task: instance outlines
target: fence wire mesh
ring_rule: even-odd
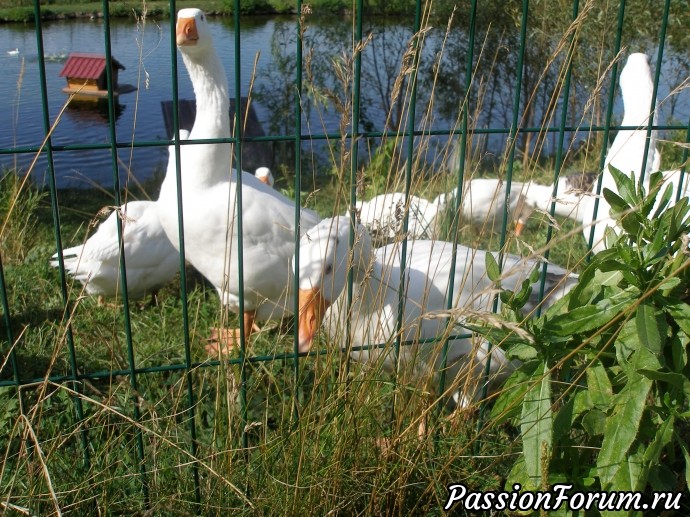
[[[231,143],[235,168],[242,169],[247,145],[268,143],[274,148],[272,170],[280,171],[279,186],[294,202],[294,228],[300,228],[305,204],[324,217],[345,213],[350,219],[349,246],[356,246],[357,201],[387,191],[402,190],[404,208],[415,195],[430,197],[452,187],[457,191],[437,236],[451,242],[496,250],[499,266],[508,253],[544,256],[576,272],[585,264],[585,240],[572,250],[566,247],[582,233],[574,223],[556,222],[556,201],[550,202],[535,231],[518,240],[512,226],[512,184],[540,179],[555,189],[567,171],[603,170],[610,134],[629,127],[614,124],[620,112],[618,78],[626,56],[637,49],[648,52],[652,65],[654,90],[646,142],[655,130],[685,146],[668,147],[664,165],[684,168],[688,152],[687,50],[668,45],[669,28],[687,8],[687,2],[669,0],[649,8],[661,12],[643,42],[634,32],[641,2],[620,1],[605,10],[606,22],[595,19],[603,10],[596,2],[506,2],[506,19],[486,20],[501,10],[495,2],[467,1],[455,7],[416,0],[413,15],[391,21],[371,16],[362,0],[326,29],[343,36],[344,46],[318,30],[316,7],[297,1],[291,18],[278,20],[270,49],[285,59],[281,72],[292,76],[279,93],[275,82],[255,93],[261,80],[260,55],[243,38],[255,28],[250,17],[237,13],[214,32],[237,108],[248,98],[264,116],[283,102],[277,125],[270,121],[268,134],[246,134],[246,112],[234,110],[232,137],[185,142],[179,84],[187,73],[178,63],[175,16],[159,17],[160,47],[171,87],[171,138],[139,138],[133,127],[125,134],[117,125],[119,102],[113,66],[105,66],[107,139],[96,143],[86,131],[61,144],[52,138],[73,98],[57,113],[50,96],[41,3],[34,1],[36,59],[25,64],[38,72],[40,87],[30,101],[40,106],[41,126],[30,142],[1,144],[0,158],[39,157],[45,166],[45,183],[34,188],[26,178],[20,187],[43,193],[41,222],[53,229],[52,244],[36,248],[44,267],[3,247],[0,257],[0,299],[3,316],[1,388],[4,464],[0,472],[4,509],[27,507],[30,514],[95,513],[100,508],[210,513],[262,504],[258,488],[278,474],[267,470],[289,441],[291,454],[321,426],[341,426],[374,413],[380,435],[391,438],[427,418],[443,419],[445,395],[458,388],[458,379],[448,378],[449,342],[472,334],[453,334],[453,321],[438,339],[406,341],[403,326],[408,293],[399,289],[393,342],[353,345],[348,338],[342,351],[322,339],[315,351],[301,352],[298,325],[261,328],[257,338],[245,320],[222,308],[212,287],[186,264],[183,150],[211,143]],[[51,254],[86,238],[72,217],[89,191],[63,193],[55,157],[63,153],[106,151],[112,178],[103,186],[116,208],[135,199],[129,179],[123,186],[123,152],[168,150],[177,189],[180,273],[158,306],[144,306],[127,295],[132,290],[125,253],[119,253],[116,275],[119,286],[112,304],[98,305],[79,282],[70,279],[63,254],[57,253],[55,271],[46,266]],[[469,179],[498,173],[506,188],[498,220],[472,229],[459,218]],[[416,385],[398,362],[406,347],[439,347],[437,376]],[[239,326],[238,343],[223,358],[205,353],[205,325]],[[352,354],[375,354],[377,348],[394,354],[394,374],[384,375],[381,364],[371,377],[352,372]],[[401,248],[398,285],[407,285],[408,232],[413,229],[412,209],[398,211],[400,229],[393,239]],[[111,2],[102,2],[102,41],[90,44],[112,64]],[[486,428],[479,422],[480,433],[439,437],[442,425],[427,424],[442,441],[478,442]],[[423,399],[433,391],[434,411],[411,415],[409,396]],[[239,257],[251,224],[239,209],[236,219]],[[564,20],[561,33],[544,35],[546,10]],[[31,472],[29,488],[22,488],[12,473],[31,469],[29,465],[42,465],[45,473]],[[10,240],[10,217],[22,217],[19,205],[3,211],[3,240]],[[127,214],[115,218],[117,248],[122,251]],[[251,263],[238,260],[237,279],[242,293]],[[351,268],[345,296],[348,308],[356,303]],[[298,308],[299,276],[292,278],[291,304]],[[548,269],[544,263],[538,290],[543,298]],[[657,105],[674,107],[664,120],[656,111]],[[278,23],[293,31],[280,41]],[[304,242],[296,230],[292,241],[297,251]],[[175,495],[168,504],[158,501],[167,490]],[[299,476],[284,479],[298,492]],[[450,294],[443,303],[450,312],[456,301]],[[237,314],[245,313],[245,298],[238,298]],[[237,188],[236,205],[249,202]],[[232,11],[243,14],[241,1],[233,1]],[[300,271],[298,251],[289,266]],[[493,312],[500,312],[498,295],[493,296]],[[167,11],[174,14],[180,6],[171,0]],[[488,84],[493,76],[503,76],[497,87]],[[345,318],[347,337],[355,321]],[[461,279],[450,277],[449,293]],[[439,472],[448,470],[438,453]],[[380,106],[371,105],[378,87]],[[96,215],[81,213],[81,224]],[[460,259],[453,250],[451,271]],[[394,56],[396,68],[382,63]],[[677,70],[683,80],[667,79]],[[334,75],[318,77],[325,67]]]

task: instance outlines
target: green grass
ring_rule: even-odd
[[[215,290],[189,267],[187,281],[191,370],[186,369],[183,311],[179,277],[161,291],[157,305],[136,302],[130,305],[131,336],[127,335],[122,300],[101,306],[92,298],[82,296],[80,285],[67,282],[68,305],[63,298],[59,271],[49,266],[48,259],[56,250],[51,197],[11,172],[3,175],[0,190],[1,255],[9,315],[2,304],[0,403],[0,504],[17,507],[7,514],[68,514],[215,515],[317,515],[331,512],[346,515],[440,515],[449,483],[463,482],[471,490],[501,490],[522,445],[518,429],[509,422],[497,425],[477,408],[453,414],[439,407],[427,384],[406,382],[405,371],[396,379],[376,368],[351,363],[321,339],[321,354],[299,360],[299,378],[294,373],[292,329],[268,325],[251,340],[247,356],[281,356],[275,360],[245,362],[246,400],[242,394],[238,351],[231,356],[233,363],[211,361],[204,348],[212,326],[237,323],[236,316],[223,314]],[[349,141],[334,144],[336,158],[321,170],[303,170],[303,176],[319,179],[302,185],[301,201],[325,216],[345,213],[350,187]],[[82,242],[100,207],[114,204],[111,195],[100,191],[59,191],[59,214],[64,248]],[[561,220],[549,249],[551,261],[580,270],[586,246],[574,223]],[[398,171],[405,168],[399,156],[374,170],[359,163],[354,166],[363,183],[358,195],[401,189]],[[547,219],[535,213],[522,240],[508,234],[506,250],[528,256],[546,243]],[[412,193],[429,197],[453,186],[454,175],[432,175],[425,163],[412,166]],[[553,161],[537,159],[513,163],[514,179],[552,183]],[[498,250],[499,232],[482,233],[461,224],[458,242]],[[568,153],[565,171],[597,170],[598,153]],[[294,194],[293,172],[286,168],[277,173],[277,187]],[[465,173],[506,176],[507,164],[485,166]],[[151,369],[136,376],[136,391],[129,372],[129,336],[137,369]],[[71,376],[73,367],[88,378],[78,383],[48,380]],[[419,438],[418,423],[426,417],[428,433]],[[451,240],[449,215],[440,236]],[[23,387],[11,386],[15,367]],[[195,473],[198,477],[199,505],[196,501]],[[76,362],[72,364],[70,347],[74,347]],[[157,186],[147,185],[153,196]],[[422,140],[417,151],[426,151]]]
[[[43,19],[87,17],[103,13],[103,2],[81,2],[71,2],[42,4],[41,11]],[[34,11],[33,4],[23,5],[17,5],[18,2],[2,0],[0,4],[0,21],[9,22],[34,22]],[[110,17],[133,17],[135,12],[140,17],[142,10],[142,2],[138,0],[130,0],[126,1],[110,2]],[[147,12],[151,16],[169,16],[170,3],[165,1],[151,1],[146,3]],[[203,5],[204,10],[210,14],[225,14],[229,12],[223,0],[204,0]],[[177,9],[188,7],[199,7],[200,3],[187,0],[176,2]]]
[[[430,412],[430,435],[421,440],[417,436],[418,419],[428,408],[429,396],[401,382],[395,390],[392,378],[375,369],[352,364],[346,376],[343,359],[334,349],[322,356],[300,360],[300,379],[295,382],[292,359],[247,363],[246,423],[239,394],[240,375],[238,365],[205,365],[209,359],[204,349],[210,327],[218,324],[222,315],[215,290],[189,268],[187,285],[192,362],[202,364],[191,371],[202,514],[230,510],[253,514],[230,485],[240,488],[260,510],[272,513],[280,509],[292,514],[339,508],[345,513],[378,513],[384,510],[437,512],[442,505],[447,482],[462,480],[475,489],[498,489],[507,474],[516,434],[508,427],[488,428],[478,435],[476,415]],[[49,196],[30,186],[17,197],[23,200],[38,200],[22,211],[22,218],[34,223],[33,240],[26,242],[20,227],[3,242],[13,243],[21,253],[2,253],[13,332],[18,339],[14,357],[22,382],[37,381],[21,390],[26,419],[19,417],[17,390],[11,386],[0,389],[2,403],[0,450],[7,454],[2,480],[4,499],[42,514],[54,510],[48,477],[61,509],[84,513],[144,510],[142,479],[146,480],[151,510],[162,514],[195,512],[188,400],[179,278],[160,292],[158,305],[133,303],[130,310],[131,334],[137,369],[174,365],[176,369],[137,375],[138,393],[133,392],[129,375],[106,373],[129,371],[128,352],[122,304],[117,300],[100,307],[94,298],[81,296],[80,285],[68,285],[73,310],[70,319],[78,372],[97,376],[80,385],[86,422],[76,420],[72,384],[40,381],[49,376],[70,376],[71,367],[59,273],[47,264],[55,246]],[[104,192],[60,191],[60,211],[64,246],[80,243],[96,212],[113,201]],[[292,326],[285,330],[270,325],[252,339],[250,355],[281,355],[292,351]],[[339,191],[337,184],[327,180],[309,200],[320,200],[317,208],[326,215]],[[480,239],[466,228],[460,234],[462,240],[496,247],[497,234]],[[82,431],[86,429],[92,466],[83,469]],[[525,240],[541,239],[546,228],[536,220]],[[145,478],[139,477],[138,432],[143,442]],[[386,455],[377,444],[386,436],[395,438],[392,451]],[[394,419],[390,418],[394,395],[404,397]],[[241,430],[246,424],[249,449],[241,450]],[[139,400],[140,422],[134,422],[134,400]],[[580,252],[569,245],[561,252],[568,257]],[[293,420],[294,397],[298,398],[299,420]],[[13,378],[8,364],[2,373],[2,381]],[[31,442],[29,428],[37,434],[38,444]],[[37,471],[40,453],[47,467]]]

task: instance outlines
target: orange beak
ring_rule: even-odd
[[[198,38],[198,33],[194,18],[183,18],[178,20],[176,27],[176,42],[178,46],[192,45],[196,45]]]
[[[310,290],[306,290],[300,289],[298,293],[299,308],[298,317],[298,328],[299,352],[307,352],[310,350],[313,338],[317,332],[322,322],[325,311],[330,304],[321,294],[319,289],[315,288]]]

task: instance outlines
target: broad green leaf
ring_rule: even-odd
[[[579,389],[574,396],[569,396],[565,404],[555,413],[553,428],[553,442],[558,443],[563,437],[568,436],[571,432],[575,423],[582,414],[591,410],[593,406],[588,389]]]
[[[623,278],[622,272],[618,270],[614,270],[610,271],[597,271],[594,277],[593,282],[601,286],[613,286],[618,285]]]
[[[665,447],[672,442],[674,431],[675,419],[673,415],[661,423],[654,438],[645,451],[643,458],[644,469],[642,477],[642,481],[644,482],[649,473],[649,467],[657,464]]]
[[[609,169],[612,175],[618,191],[623,199],[628,203],[632,205],[637,204],[638,200],[638,197],[636,193],[634,177],[629,177],[623,172],[609,164]]]
[[[670,277],[663,280],[659,286],[659,289],[663,291],[670,290],[676,287],[681,283],[681,279],[677,277]]]
[[[666,372],[644,369],[645,368],[637,370],[639,373],[652,380],[668,383],[677,388],[683,390],[689,381],[685,375],[678,373]]]
[[[599,436],[604,434],[606,423],[606,414],[597,409],[590,410],[583,416],[582,423],[583,429],[591,436]]]
[[[679,302],[674,304],[668,304],[664,306],[664,310],[671,316],[676,324],[690,337],[690,304]]]
[[[587,386],[593,405],[599,409],[605,410],[610,406],[613,393],[611,384],[605,368],[599,360],[587,367],[586,372]]]
[[[618,469],[615,476],[605,490],[608,491],[626,491],[624,492],[636,491],[640,489],[640,484],[643,467],[643,452],[639,446],[633,453],[628,455],[622,462],[621,468]],[[614,515],[614,512],[605,512],[605,514]],[[620,512],[615,512],[616,515],[620,515]]]
[[[676,372],[680,372],[684,370],[688,362],[687,354],[686,343],[690,342],[690,336],[685,335],[682,331],[672,336],[669,340],[669,344],[671,352],[671,369]]]
[[[519,370],[511,375],[507,380],[504,385],[500,395],[492,406],[490,414],[492,422],[499,424],[519,415],[521,410],[522,400],[527,389],[530,379],[523,371]]]
[[[643,227],[646,219],[642,218],[640,214],[634,211],[628,213],[621,217],[620,224],[627,233],[632,236],[635,236],[641,233]]]
[[[562,438],[566,436],[571,432],[573,424],[576,418],[574,415],[576,396],[571,396],[566,401],[558,410],[555,414],[553,420],[553,442],[558,444]]]
[[[633,294],[623,291],[616,295],[603,300],[595,305],[588,305],[575,308],[567,313],[554,316],[551,320],[545,323],[544,329],[556,335],[571,335],[586,332],[604,325],[621,312],[630,307],[635,300]]]
[[[652,384],[651,380],[636,372],[630,370],[626,384],[614,400],[615,407],[613,413],[607,420],[601,448],[597,460],[598,467],[603,489],[608,489],[621,466],[625,463],[626,456],[637,434],[640,421],[646,405],[646,399]],[[641,349],[633,356],[638,356],[640,352],[647,349]],[[637,357],[633,357],[634,364]]]
[[[508,474],[505,487],[506,491],[512,491],[514,483],[518,483],[522,486],[522,490],[535,490],[539,488],[541,484],[535,484],[534,480],[527,473],[524,457],[520,456],[513,465],[509,474]]]
[[[462,328],[478,333],[485,337],[488,342],[499,344],[502,348],[525,343],[525,341],[534,340],[533,336],[526,332],[521,335],[516,334],[514,331],[507,327],[503,328],[490,327],[480,324],[475,324],[463,321]]]
[[[677,495],[676,489],[681,475],[673,470],[664,462],[659,462],[654,465],[651,465],[649,471],[649,475],[647,479],[647,486],[657,492],[672,492]]]
[[[640,343],[651,351],[656,354],[660,354],[665,341],[667,325],[664,319],[657,316],[656,312],[656,308],[647,301],[638,304],[635,318],[636,326]]]
[[[616,337],[615,346],[615,352],[618,363],[624,370],[631,368],[629,364],[629,356],[639,348],[638,343],[638,339],[635,320],[633,319],[628,319],[621,327]]]
[[[656,206],[656,210],[650,219],[657,219],[664,211],[667,207],[671,199],[674,194],[673,190],[673,186],[670,182],[663,190],[662,196],[657,200],[652,201],[651,199],[645,200],[645,206],[643,210],[643,215],[647,216],[653,207]],[[650,192],[655,192],[659,187],[659,190],[664,186],[660,184],[663,179],[663,175],[656,176],[652,175],[650,178]]]
[[[509,349],[508,354],[510,358],[518,359],[523,362],[537,358],[538,353],[534,346],[529,345],[524,343],[519,343]]]
[[[535,382],[527,391],[523,402],[521,420],[521,430],[523,442],[523,453],[527,473],[537,486],[541,486],[542,474],[542,464],[549,462],[552,444],[553,422],[553,414],[551,408],[551,377],[547,363],[542,363],[541,367],[536,370],[533,378]]]
[[[554,317],[545,324],[544,329],[557,335],[571,335],[579,332],[585,329],[596,327],[606,323],[606,321],[601,321],[599,309],[593,305],[587,305],[573,309],[566,313]]]
[[[611,214],[614,218],[619,219],[620,214],[626,213],[630,211],[631,207],[623,198],[613,191],[607,188],[603,188],[603,193],[604,197],[611,207]]]
[[[592,297],[593,292],[599,293],[601,287],[592,280],[597,272],[597,265],[595,260],[590,263],[579,276],[578,282],[575,286],[565,298],[568,298],[569,302],[568,308],[571,309],[588,304]],[[607,254],[606,249],[599,254],[595,258],[597,258],[602,254]]]
[[[499,267],[497,262],[495,258],[492,253],[485,253],[485,265],[488,278],[493,282],[498,282],[501,276]]]
[[[588,389],[581,390],[575,395],[574,400],[573,421],[580,415],[586,411],[591,410],[594,406],[591,397],[591,395]]]

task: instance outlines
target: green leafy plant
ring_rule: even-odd
[[[533,337],[531,344],[510,335],[508,330],[483,328],[478,330],[509,350],[510,356],[523,361],[490,413],[496,422],[514,421],[520,429],[523,450],[511,469],[506,485],[520,484],[526,489],[544,489],[556,483],[573,483],[573,490],[639,491],[660,490],[669,491],[686,490],[690,483],[690,447],[688,443],[688,420],[690,416],[690,371],[687,348],[690,341],[690,286],[688,240],[690,208],[687,197],[672,205],[673,187],[664,185],[661,173],[652,174],[647,187],[617,171],[613,172],[619,194],[606,189],[604,195],[620,228],[607,234],[608,249],[594,256],[580,276],[579,282],[567,295],[538,318],[524,321],[524,327]],[[502,300],[513,315],[527,299],[519,293],[502,292]]]

